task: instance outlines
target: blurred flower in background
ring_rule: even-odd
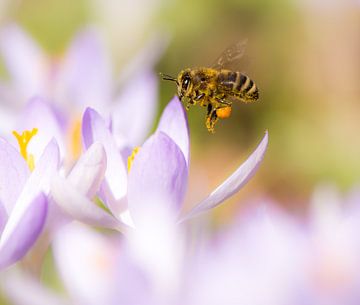
[[[164,1],[30,0],[26,1],[1,1],[0,9],[0,231],[0,304],[7,304],[355,304],[359,304],[359,244],[358,231],[360,198],[358,189],[360,141],[357,136],[360,93],[358,89],[359,37],[360,7],[356,1],[216,1]],[[261,100],[255,105],[234,104],[232,115],[210,136],[203,126],[203,112],[195,107],[187,113],[176,97],[168,103],[175,93],[173,86],[158,81],[157,71],[174,75],[186,67],[208,66],[225,47],[246,37],[248,41],[246,53],[238,68],[251,76],[259,87]],[[267,145],[267,133],[254,152],[249,151],[264,130],[269,130],[271,141],[266,157],[262,162]],[[256,176],[249,181],[262,163]]]

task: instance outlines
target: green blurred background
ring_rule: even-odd
[[[218,122],[215,135],[209,134],[204,126],[204,109],[193,108],[189,113],[192,151],[188,202],[193,202],[205,195],[237,167],[255,147],[262,137],[265,129],[269,129],[270,143],[266,157],[258,173],[245,189],[233,198],[226,208],[217,209],[218,219],[223,220],[234,210],[243,207],[238,202],[248,203],[253,198],[270,197],[294,212],[302,213],[315,186],[323,182],[334,182],[345,192],[359,182],[360,164],[359,110],[360,106],[359,76],[360,32],[360,2],[347,0],[341,1],[229,0],[169,1],[151,0],[147,1],[53,0],[18,0],[14,1],[2,1],[0,18],[2,25],[14,20],[20,24],[51,54],[57,55],[63,53],[75,32],[83,25],[94,24],[101,28],[110,46],[115,68],[118,72],[146,42],[153,34],[169,36],[169,45],[156,67],[156,71],[176,75],[182,68],[209,65],[228,45],[243,39],[248,39],[246,55],[242,61],[242,69],[259,85],[261,98],[257,104],[235,104],[231,119]],[[175,93],[175,88],[172,83],[160,82],[160,111]]]

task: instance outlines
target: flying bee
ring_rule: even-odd
[[[216,122],[220,119],[224,119],[230,117],[232,109],[232,104],[235,100],[247,103],[257,101],[259,97],[258,89],[254,81],[244,74],[238,71],[234,71],[224,68],[229,64],[239,59],[244,53],[246,42],[243,41],[231,46],[222,53],[211,67],[189,68],[181,71],[176,78],[168,75],[162,74],[164,80],[174,81],[177,86],[177,93],[180,99],[185,104],[187,111],[193,105],[199,105],[207,108],[206,121],[206,126],[209,132],[213,133]]]

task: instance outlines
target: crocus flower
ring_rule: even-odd
[[[54,242],[54,250],[55,262],[71,300],[78,304],[128,304],[185,305],[202,304],[206,305],[221,304],[287,305],[326,304],[332,305],[345,304],[359,304],[360,297],[358,289],[360,281],[359,256],[360,240],[358,236],[360,213],[360,201],[359,190],[344,198],[333,188],[323,187],[316,190],[312,199],[312,208],[306,218],[301,220],[276,208],[267,200],[262,200],[250,211],[243,212],[232,224],[211,235],[196,240],[196,244],[182,243],[186,248],[179,251],[183,256],[179,263],[178,257],[164,254],[162,243],[169,247],[173,241],[177,242],[180,240],[152,239],[158,233],[161,237],[169,226],[165,223],[172,217],[164,217],[162,213],[149,227],[149,242],[142,240],[143,248],[134,248],[131,239],[124,239],[118,234],[107,236],[81,224],[74,223],[59,231]],[[172,285],[161,285],[162,275],[157,272],[162,268],[172,268],[181,271],[172,274],[176,277],[170,281]],[[146,255],[156,254],[151,266],[145,264],[142,258],[144,248]],[[18,281],[18,288],[27,288]],[[45,291],[41,291],[44,297],[50,294]],[[53,299],[48,304],[58,304]],[[158,231],[150,231],[154,227],[158,227]],[[12,296],[15,301],[20,297]],[[167,209],[163,205],[163,214]],[[177,225],[175,230],[182,229]]]
[[[25,100],[34,95],[42,95],[47,97],[54,98],[56,102],[62,103],[66,102],[66,106],[81,103],[86,103],[94,106],[110,99],[106,95],[110,93],[108,87],[110,84],[110,66],[107,61],[108,57],[104,55],[105,50],[98,41],[96,36],[89,31],[83,31],[75,38],[63,60],[56,61],[47,56],[40,46],[17,25],[13,24],[2,28],[0,38],[0,51],[11,77],[9,85],[18,96],[18,101]],[[104,101],[99,102],[99,99],[104,99]]]
[[[163,113],[156,131],[152,136],[148,138],[130,163],[131,167],[128,173],[110,128],[97,112],[91,109],[87,109],[83,118],[83,131],[84,143],[87,147],[95,142],[100,142],[104,147],[107,158],[107,168],[104,181],[99,196],[114,217],[120,223],[124,221],[124,215],[130,215],[131,221],[135,226],[139,226],[151,211],[157,210],[156,206],[168,205],[176,210],[175,222],[186,220],[211,209],[215,207],[239,190],[257,170],[266,150],[268,138],[267,133],[258,147],[244,163],[222,184],[206,198],[195,206],[190,212],[180,219],[179,214],[185,193],[188,176],[189,156],[189,135],[186,114],[180,101],[175,97],[168,105]],[[53,195],[57,203],[72,215],[86,222],[103,226],[109,226],[108,224],[99,222],[91,216],[95,214],[92,209],[99,209],[93,202],[81,197],[71,185],[62,179],[57,179],[53,186]],[[103,210],[102,215],[109,215]]]
[[[152,71],[152,65],[137,71],[129,78],[124,90],[119,90],[119,85],[114,81],[109,58],[107,51],[99,36],[93,28],[88,28],[81,31],[75,36],[64,56],[55,59],[48,56],[35,41],[16,25],[8,25],[0,30],[0,54],[10,75],[9,82],[2,81],[0,88],[0,95],[3,96],[2,101],[6,101],[5,110],[1,114],[1,123],[5,126],[13,122],[14,112],[14,105],[22,106],[24,102],[35,95],[45,96],[49,102],[56,106],[57,110],[62,116],[64,126],[70,134],[70,141],[81,140],[74,137],[80,134],[79,118],[86,106],[90,106],[106,116],[112,113],[113,127],[121,137],[123,142],[138,145],[144,140],[151,125],[156,112],[157,90],[157,78]],[[150,53],[160,54],[161,50],[152,44]],[[77,151],[73,153],[77,156],[81,152]],[[81,143],[75,143],[78,147]]]
[[[1,217],[0,222],[0,268],[4,268],[15,262],[23,257],[35,242],[39,236],[45,223],[48,206],[48,197],[51,177],[54,175],[58,168],[59,162],[59,149],[55,140],[51,140],[45,148],[40,158],[35,162],[32,154],[28,153],[27,146],[32,137],[36,137],[37,130],[25,131],[22,134],[14,133],[18,139],[21,153],[4,139],[0,139],[0,164],[1,168],[0,175],[0,213]]]

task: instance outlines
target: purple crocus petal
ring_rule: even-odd
[[[20,193],[24,186],[26,181],[30,174],[30,171],[25,161],[16,149],[6,141],[0,138],[0,160],[1,164],[0,177],[0,204],[2,204],[6,210],[8,215],[10,214],[15,203]]]
[[[169,103],[163,112],[158,125],[157,131],[161,131],[165,133],[179,146],[183,153],[186,160],[187,164],[189,164],[189,132],[187,116],[184,108],[182,104],[176,95]]]
[[[84,194],[89,198],[93,198],[98,190],[99,187],[104,177],[106,168],[106,156],[105,151],[102,144],[96,142],[90,146],[88,150],[81,156],[71,171],[67,178],[70,183],[75,186],[80,192]]]
[[[53,109],[51,108],[50,103],[41,97],[33,97],[26,106],[19,119],[16,128],[16,130],[19,134],[25,130],[31,130],[36,127],[38,130],[37,134],[30,140],[28,147],[28,152],[34,155],[35,161],[35,166],[38,159],[46,146],[53,137],[55,138],[60,148],[61,156],[63,157],[65,152],[65,148],[62,129],[61,131],[60,123]]]
[[[71,183],[57,175],[52,179],[51,193],[54,200],[66,213],[75,219],[90,225],[113,229],[122,229],[122,225],[121,222],[91,201],[84,195],[77,190]]]
[[[127,173],[125,165],[119,152],[114,139],[110,131],[102,117],[94,110],[88,107],[84,113],[82,127],[83,140],[86,148],[89,148],[90,145],[95,142],[100,142],[103,146],[105,150],[107,158],[107,168],[105,174],[105,189],[107,190],[106,194],[108,207],[117,218],[124,209],[122,201],[126,194],[127,186]]]
[[[268,132],[266,131],[265,135],[261,142],[256,149],[244,163],[225,181],[218,187],[205,199],[198,204],[188,213],[183,217],[181,221],[183,221],[214,208],[220,204],[225,200],[230,197],[241,189],[249,180],[253,176],[257,170],[265,154],[268,142]]]
[[[13,214],[15,209],[25,210],[29,204],[29,199],[35,198],[41,191],[46,195],[48,195],[50,188],[50,182],[52,178],[57,171],[59,164],[59,149],[57,144],[55,140],[53,140],[48,144],[30,176],[27,180],[17,200],[13,209]]]
[[[142,71],[124,87],[124,91],[122,93],[116,100],[116,106],[113,113],[113,133],[121,135],[127,138],[129,145],[133,146],[137,146],[142,144],[151,129],[156,114],[157,106],[157,97],[158,93],[157,88],[157,76],[152,71],[148,70],[146,71]]]
[[[28,205],[24,206],[18,205],[14,207],[13,211],[8,220],[0,240],[0,268],[6,267],[15,262],[23,257],[35,242],[40,234],[44,225],[47,213],[47,201],[45,195],[40,192],[37,196],[30,200]]]
[[[47,71],[46,70],[47,67],[45,59],[41,49],[37,46],[31,38],[16,25],[9,25],[2,30],[0,34],[0,51],[17,91],[24,97],[26,98],[35,94],[43,93],[46,75]]]
[[[111,82],[111,71],[106,52],[98,37],[94,31],[87,29],[77,34],[71,45],[65,60],[58,84],[63,87],[57,88],[61,100],[68,103],[69,107],[73,107],[73,102],[83,106],[88,105],[95,108],[100,112],[105,104],[110,101],[110,96],[111,90],[110,86]]]
[[[129,174],[128,195],[128,205],[131,216],[134,220],[135,226],[142,223],[148,222],[149,217],[154,217],[157,213],[161,213],[166,210],[171,210],[178,211],[183,200],[187,184],[188,171],[185,159],[181,150],[171,138],[162,132],[158,132],[149,138],[144,144],[138,153],[135,158]]]

